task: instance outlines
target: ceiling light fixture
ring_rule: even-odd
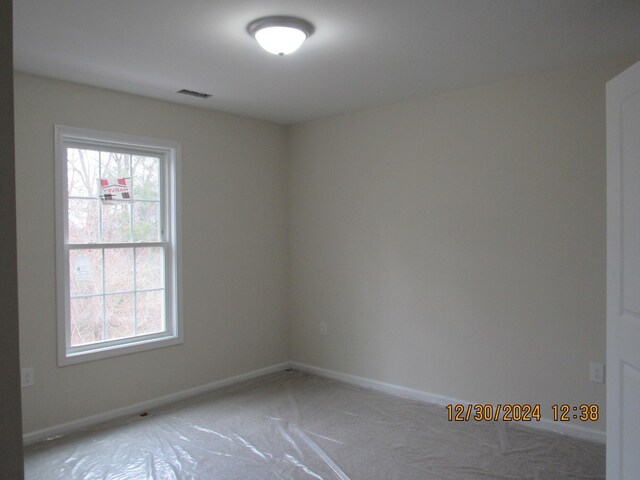
[[[260,18],[250,22],[247,26],[247,32],[256,39],[260,46],[270,53],[281,56],[296,51],[309,36],[314,32],[315,28],[311,23],[301,18],[286,16],[270,16]]]

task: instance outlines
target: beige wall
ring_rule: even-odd
[[[605,386],[588,382],[589,361],[605,362],[605,82],[634,62],[630,57],[596,63],[298,125],[290,130],[290,220],[292,360],[469,401],[540,403],[544,416],[550,417],[552,403],[598,403],[604,412]],[[329,336],[319,335],[319,322],[328,322]],[[603,420],[594,427],[604,429]]]
[[[287,360],[286,223],[285,129],[276,125],[84,86],[19,74],[15,77],[19,296],[21,364],[35,368],[36,385],[22,390],[25,433],[194,387]],[[182,142],[183,228],[183,301],[185,341],[183,345],[59,368],[56,362],[56,348],[54,228],[53,136],[55,123],[174,140]]]
[[[0,399],[0,457],[2,464],[0,471],[0,479],[8,479],[15,480],[23,477],[20,381],[19,368],[17,269],[16,262],[16,225],[14,175],[15,170],[14,151],[13,63],[12,58],[12,2],[0,2],[0,203],[0,319],[2,326],[2,335],[0,335],[0,362],[1,376]]]

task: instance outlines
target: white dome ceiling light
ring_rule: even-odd
[[[270,16],[260,18],[253,21],[247,25],[247,30],[265,50],[272,54],[281,56],[292,53],[298,49],[306,39],[314,32],[315,28],[311,23],[301,18],[286,16]]]

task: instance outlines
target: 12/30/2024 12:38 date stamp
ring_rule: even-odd
[[[452,421],[509,421],[523,422],[540,421],[542,417],[542,408],[540,404],[450,404],[446,406],[447,412],[447,420]],[[599,420],[599,406],[595,404],[582,404],[578,405],[560,404],[552,404],[551,409],[553,421],[569,422],[574,421],[584,422],[595,421]]]

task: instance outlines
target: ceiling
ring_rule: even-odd
[[[640,52],[640,0],[631,0],[157,0],[14,0],[14,58],[16,70],[287,124],[295,123],[552,69],[614,55]],[[313,22],[317,31],[293,55],[278,57],[265,53],[245,31],[246,24],[257,17],[279,14],[296,15]],[[210,99],[198,99],[176,94],[182,88],[213,94]]]

